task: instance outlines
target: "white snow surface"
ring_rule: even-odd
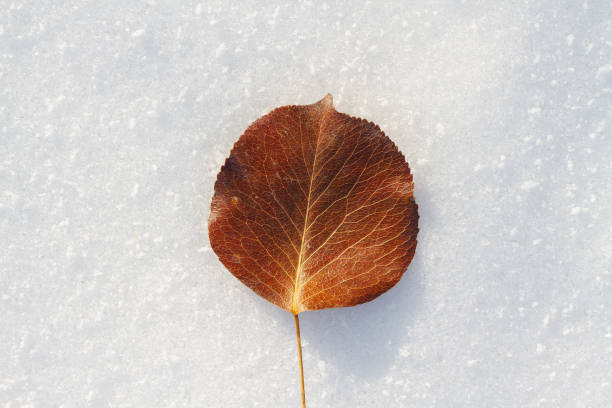
[[[612,407],[612,8],[609,1],[281,1],[0,1],[0,407],[300,407],[296,349],[292,316],[255,295],[224,268],[209,246],[206,221],[216,175],[235,141],[251,122],[279,105],[312,103],[332,92],[338,110],[376,122],[399,146],[413,169],[421,228],[415,259],[398,285],[373,302],[356,307],[304,313],[301,318],[308,407]]]

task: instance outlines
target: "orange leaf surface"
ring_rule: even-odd
[[[397,283],[408,266],[414,254],[418,229],[418,211],[413,195],[413,181],[408,164],[393,142],[374,123],[335,111],[330,94],[313,105],[279,107],[251,124],[235,145],[217,177],[209,221],[209,235],[212,248],[231,273],[262,297],[295,315],[302,311],[355,305],[374,299]]]

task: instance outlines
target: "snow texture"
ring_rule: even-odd
[[[299,386],[292,316],[259,298],[227,272],[210,248],[206,222],[216,174],[236,139],[252,121],[279,105],[311,103],[332,92],[337,110],[374,121],[398,144],[413,168],[421,231],[415,259],[400,283],[376,301],[356,307],[301,314],[308,407],[612,407],[612,8],[609,1],[313,1],[241,2],[0,0],[0,407],[299,407]]]

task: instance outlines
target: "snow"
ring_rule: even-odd
[[[0,1],[0,406],[299,407],[299,383],[292,316],[254,295],[227,272],[209,247],[206,224],[215,176],[235,140],[252,121],[279,105],[314,103],[330,91],[338,110],[376,122],[399,146],[413,168],[421,229],[416,257],[400,284],[374,302],[352,308],[303,313],[301,318],[308,407],[612,407],[612,132],[612,61],[610,3],[603,1],[488,2],[443,0],[432,2],[259,2],[195,1],[28,2]]]

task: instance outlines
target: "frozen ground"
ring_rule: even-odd
[[[0,0],[0,407],[299,407],[297,361],[291,316],[254,295],[227,272],[210,249],[205,225],[215,176],[235,140],[250,122],[278,105],[314,102],[330,91],[339,110],[376,121],[401,148],[413,168],[422,227],[416,256],[402,282],[376,301],[354,308],[302,314],[308,407],[611,407],[612,399],[612,8],[609,1],[548,1],[320,2],[209,2],[147,1],[79,2]]]

